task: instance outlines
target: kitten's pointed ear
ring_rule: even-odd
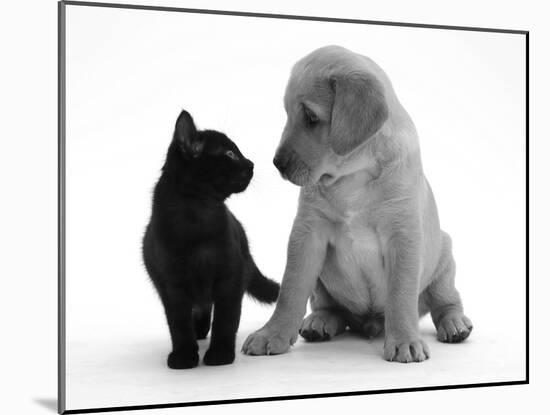
[[[182,110],[176,122],[175,133],[175,137],[184,153],[192,157],[196,157],[200,155],[204,146],[204,142],[200,139],[192,117],[186,110]]]

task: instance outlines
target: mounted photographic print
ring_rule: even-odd
[[[527,92],[528,31],[458,27],[345,19],[68,1],[59,3],[59,411],[65,413],[135,409],[482,386],[528,383],[527,169],[528,165]]]

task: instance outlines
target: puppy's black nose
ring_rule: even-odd
[[[274,159],[273,158],[273,163],[278,170],[282,173],[284,170],[286,162],[283,159],[280,155],[276,155]]]

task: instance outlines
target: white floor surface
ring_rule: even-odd
[[[306,343],[301,337],[289,353],[276,356],[254,357],[238,353],[234,364],[220,367],[199,366],[190,370],[170,370],[164,365],[169,345],[167,337],[150,338],[145,336],[112,335],[102,341],[86,342],[73,341],[69,345],[67,381],[67,409],[154,404],[340,392],[506,381],[523,379],[525,371],[524,354],[518,349],[517,330],[502,331],[499,324],[478,321],[472,336],[463,344],[442,344],[435,339],[435,331],[429,318],[421,320],[421,331],[430,348],[432,357],[427,362],[411,364],[388,363],[382,359],[383,338],[370,342],[350,334],[344,334],[327,343]],[[245,321],[239,330],[238,347],[242,344],[247,335],[264,322]],[[200,341],[200,356],[204,355],[209,339]]]

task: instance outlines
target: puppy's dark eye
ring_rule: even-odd
[[[310,126],[311,127],[318,123],[319,119],[317,115],[307,107],[305,106],[304,105],[304,110],[306,125]]]
[[[238,157],[233,151],[229,150],[225,152],[225,155],[231,159],[234,160],[238,160]]]

